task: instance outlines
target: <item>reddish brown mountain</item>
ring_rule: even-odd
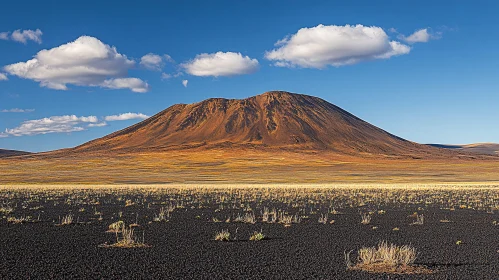
[[[104,152],[117,151],[125,152],[182,149],[197,147],[211,148],[216,147],[259,147],[287,149],[310,149],[327,150],[347,154],[426,155],[453,152],[407,141],[391,134],[358,118],[344,110],[322,99],[310,96],[279,91],[274,91],[244,99],[230,99],[214,98],[192,104],[177,104],[137,124],[99,139],[88,142],[71,150],[73,152],[85,152],[100,151]]]

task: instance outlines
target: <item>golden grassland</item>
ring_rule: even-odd
[[[152,191],[173,190],[195,192],[202,192],[235,190],[252,191],[268,191],[272,190],[279,191],[317,191],[324,190],[331,191],[336,190],[340,191],[345,190],[376,190],[397,191],[395,190],[408,191],[427,190],[444,191],[461,190],[459,191],[472,190],[499,190],[499,182],[457,182],[453,183],[443,183],[427,184],[409,183],[399,184],[393,183],[385,184],[381,183],[371,184],[363,184],[359,183],[349,184],[342,183],[338,184],[301,184],[297,183],[287,184],[232,184],[228,183],[224,184],[211,183],[205,184],[132,184],[128,185],[116,184],[0,184],[0,190],[52,190],[56,191],[75,190],[89,190],[130,191]]]
[[[447,183],[499,182],[499,160],[460,159],[455,160],[433,159],[405,159],[385,157],[373,157],[357,158],[317,151],[303,152],[274,151],[274,152],[227,150],[220,149],[201,152],[178,151],[147,153],[123,154],[110,156],[102,155],[90,155],[74,157],[47,158],[39,156],[0,159],[0,184],[117,184],[121,185],[146,184],[292,184],[405,184],[413,183],[424,184]]]

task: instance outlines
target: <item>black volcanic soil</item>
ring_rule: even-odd
[[[65,205],[66,196],[55,200],[47,200],[40,204],[43,208],[31,210],[24,195],[10,198],[11,205],[15,205],[15,211],[5,216],[40,215],[41,222],[20,224],[7,223],[5,217],[0,223],[0,279],[244,279],[499,279],[499,227],[492,225],[492,221],[499,220],[499,213],[492,214],[477,210],[459,209],[453,211],[430,207],[421,212],[416,205],[383,207],[387,214],[374,216],[371,225],[360,225],[359,208],[336,209],[344,213],[328,216],[337,222],[333,224],[319,224],[317,220],[318,214],[307,214],[309,218],[289,227],[278,224],[265,224],[259,221],[255,224],[212,222],[212,217],[223,219],[235,211],[229,210],[214,211],[219,206],[205,203],[201,208],[186,207],[175,209],[169,222],[150,223],[153,216],[161,206],[151,201],[144,204],[124,207],[124,201],[117,201],[109,196],[100,196],[101,205]],[[366,246],[373,246],[382,239],[399,245],[411,244],[419,250],[417,264],[433,269],[436,273],[429,275],[399,275],[371,274],[359,271],[347,271],[344,260],[344,252]],[[120,210],[126,223],[134,223],[139,213],[137,235],[152,247],[140,249],[99,248],[98,244],[111,243],[116,239],[113,233],[105,233],[109,224],[117,220]],[[227,228],[238,240],[230,242],[213,241],[214,233]],[[61,226],[55,226],[59,218],[71,212],[78,217],[80,224]],[[414,219],[407,216],[416,211],[424,213],[426,220],[422,226],[409,225]],[[267,236],[267,240],[256,242],[246,241],[252,232],[261,230]],[[94,213],[94,207],[102,213],[103,220],[99,221]],[[452,223],[440,223],[441,219],[450,219]],[[156,202],[168,200],[160,197]],[[393,227],[399,227],[400,231],[393,231]],[[460,246],[455,243],[459,240],[463,241]]]

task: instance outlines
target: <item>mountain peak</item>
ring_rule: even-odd
[[[72,150],[77,151],[145,151],[171,149],[183,149],[197,147],[253,147],[287,149],[310,149],[329,150],[341,153],[354,154],[364,153],[393,155],[402,154],[425,153],[434,148],[414,143],[395,136],[358,118],[342,109],[322,99],[316,97],[283,91],[271,91],[244,99],[233,99],[213,98],[191,104],[174,105],[144,121],[125,129],[87,143]]]

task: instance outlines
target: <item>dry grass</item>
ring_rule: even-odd
[[[116,243],[111,244],[107,244],[107,243],[99,245],[99,247],[108,248],[144,248],[151,247],[151,246],[144,243],[144,240],[140,241],[138,239],[135,235],[134,229],[132,228],[127,228],[124,223],[123,223],[120,230],[116,233]]]
[[[153,221],[156,222],[165,222],[169,221],[170,216],[170,212],[164,209],[162,206],[158,214],[153,217]]]
[[[424,215],[422,214],[417,214],[416,212],[415,218],[416,216],[416,221],[411,224],[412,225],[423,225],[424,223]]]
[[[370,221],[371,223],[372,218],[371,214],[367,213],[361,213],[361,224],[366,225],[370,224]]]
[[[125,225],[123,221],[120,220],[120,221],[115,222],[109,225],[107,233],[108,232],[117,233],[121,231],[122,227]]]
[[[350,261],[350,252],[345,254],[348,269],[358,270],[362,270],[374,273],[414,274],[431,273],[432,271],[424,267],[413,265],[417,257],[417,250],[413,247],[409,245],[398,246],[393,244],[389,244],[384,241],[379,243],[376,247],[364,247],[358,250],[357,254],[358,256],[358,260],[355,264]]]
[[[249,240],[252,241],[260,241],[265,239],[266,237],[262,232],[262,231],[258,232],[254,232],[252,236],[251,236]]]
[[[69,214],[61,218],[58,225],[57,223],[57,225],[61,226],[73,224],[74,222],[74,216],[71,214]]]
[[[223,230],[221,231],[216,233],[214,239],[217,241],[230,241],[230,232],[227,230]]]
[[[183,183],[255,183],[276,184],[289,183],[312,184],[334,182],[342,184],[349,183],[373,184],[390,182],[400,184],[410,183],[469,182],[484,182],[499,181],[499,160],[424,160],[398,159],[380,156],[374,156],[366,158],[356,158],[323,152],[319,153],[312,151],[292,152],[288,151],[214,150],[205,151],[171,151],[165,152],[124,154],[109,156],[98,154],[90,154],[78,157],[56,158],[45,158],[41,156],[26,158],[0,158],[0,184],[66,184],[70,183],[85,184],[142,184],[162,182]]]

